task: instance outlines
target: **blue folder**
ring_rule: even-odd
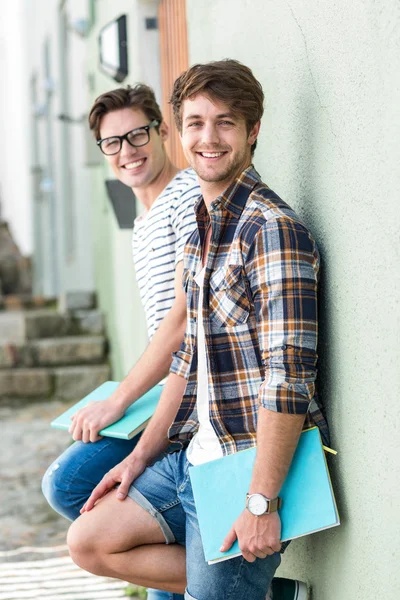
[[[101,430],[99,433],[103,436],[121,439],[130,439],[145,428],[146,424],[154,413],[158,403],[163,387],[162,385],[156,385],[130,406],[126,411],[124,416],[118,421]],[[120,382],[109,381],[104,383],[81,400],[68,410],[62,414],[51,423],[52,427],[60,429],[68,430],[71,424],[71,418],[77,411],[93,401],[105,400],[115,391]]]
[[[190,467],[189,471],[197,512],[205,557],[209,564],[241,555],[237,540],[231,549],[224,553],[218,551],[234,522],[245,508],[246,493],[249,489],[256,452],[255,447],[199,465]],[[319,430],[316,427],[302,432],[291,466],[280,493],[283,505],[279,511],[282,527],[280,540],[285,541],[338,525],[340,522]]]

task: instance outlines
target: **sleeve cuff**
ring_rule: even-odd
[[[264,382],[260,389],[259,396],[259,401],[261,406],[272,411],[289,414],[306,414],[309,409],[310,403],[314,395],[315,388],[314,383],[289,383],[285,382],[275,385]]]
[[[172,361],[170,369],[170,373],[173,373],[186,379],[189,378],[192,356],[187,352],[183,350],[179,350],[178,352],[172,354]]]

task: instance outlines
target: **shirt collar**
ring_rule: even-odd
[[[255,169],[253,165],[250,165],[230,184],[226,190],[211,203],[210,209],[216,208],[220,205],[236,217],[240,217],[245,205],[250,192],[261,180],[261,177]],[[205,215],[206,208],[202,195],[195,205],[195,210],[198,215]]]

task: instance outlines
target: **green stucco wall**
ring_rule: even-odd
[[[92,208],[92,222],[93,248],[96,288],[100,307],[105,314],[112,369],[112,375],[115,380],[121,380],[140,356],[147,342],[146,325],[136,283],[132,257],[131,242],[132,231],[128,229],[119,229],[111,204],[106,193],[105,180],[115,178],[105,160],[101,158],[98,166],[91,167],[91,183],[90,200]],[[88,54],[87,67],[91,101],[104,92],[140,80],[141,76],[138,57],[137,36],[137,21],[134,2],[119,0],[113,3],[101,1],[95,3],[94,23],[88,39]],[[99,53],[98,38],[100,29],[122,14],[127,14],[129,77],[121,85],[99,70]]]
[[[320,387],[331,425],[332,445],[340,453],[330,461],[342,522],[341,527],[292,542],[278,574],[307,580],[313,587],[313,600],[398,600],[400,587],[399,570],[400,521],[399,514],[399,418],[398,401],[400,385],[399,318],[400,63],[400,5],[393,0],[377,3],[371,0],[349,2],[304,0],[299,2],[219,0],[209,3],[187,0],[190,59],[191,63],[233,57],[250,66],[263,85],[266,99],[259,146],[253,161],[267,183],[303,216],[318,241],[324,261],[320,300]]]

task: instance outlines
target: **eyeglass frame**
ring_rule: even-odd
[[[99,147],[103,154],[107,156],[112,156],[119,153],[122,148],[123,141],[126,140],[128,144],[134,147],[142,147],[149,143],[150,139],[150,129],[159,125],[160,125],[160,121],[154,118],[148,125],[136,128],[130,131],[123,135],[119,136],[120,135],[109,136],[109,137],[97,140],[96,143]],[[141,130],[145,130],[147,134],[148,138],[146,142],[140,145],[136,145],[130,142],[128,138],[129,135],[136,131],[140,131]],[[101,144],[105,141],[111,139],[119,139],[120,145],[119,149],[115,152],[108,154],[103,150]]]

